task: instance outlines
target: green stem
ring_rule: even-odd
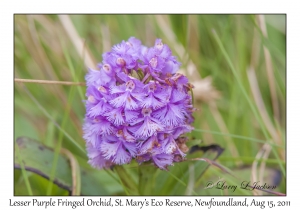
[[[155,173],[157,172],[157,168],[152,165],[144,166],[142,165],[138,167],[139,177],[139,187],[138,185],[140,195],[152,195],[153,191],[154,184],[155,178]]]
[[[55,176],[58,160],[59,155],[61,148],[63,140],[63,132],[60,132],[59,134],[57,146],[55,147],[55,151],[53,163],[52,167],[48,186],[47,190],[47,194],[48,196],[51,194],[53,186],[53,181]],[[67,107],[65,113],[64,111],[64,115],[61,127],[63,130],[67,122],[70,111],[72,102],[74,97],[74,87],[71,87],[70,93],[69,95]]]
[[[125,170],[123,166],[117,165],[113,167],[114,168],[119,177],[120,180],[125,191],[128,195],[139,195],[138,189],[137,185],[130,175],[131,174],[128,174],[126,170]]]

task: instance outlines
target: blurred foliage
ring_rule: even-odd
[[[195,107],[200,110],[194,113],[196,130],[189,134],[190,146],[197,144],[204,145],[217,144],[225,149],[217,162],[228,168],[245,180],[251,181],[251,177],[255,172],[252,165],[266,163],[265,170],[256,169],[264,176],[264,182],[271,183],[281,178],[275,191],[286,193],[285,161],[286,105],[286,15],[264,15],[264,22],[266,26],[267,38],[262,31],[256,15],[69,15],[78,35],[83,41],[94,63],[101,62],[103,53],[113,45],[134,36],[148,46],[152,46],[156,38],[161,38],[172,50],[182,64],[182,71],[188,74],[192,82],[203,81],[203,78],[211,77],[211,86],[220,93],[219,98],[206,101],[195,97]],[[43,144],[54,149],[60,146],[71,151],[82,167],[87,165],[87,158],[80,150],[85,148],[81,128],[85,112],[83,97],[86,88],[57,85],[14,83],[14,130],[15,140],[22,135],[39,141]],[[14,22],[14,72],[15,78],[66,81],[83,81],[87,69],[82,58],[84,52],[78,53],[71,38],[57,15],[14,15]],[[239,185],[240,182],[211,166],[200,179],[195,174],[205,166],[198,163],[189,162],[176,164],[170,168],[170,172],[156,170],[152,194],[183,195],[187,194],[208,195],[252,195],[252,191],[238,190],[233,192],[209,189],[204,190],[208,181],[217,181],[220,176],[229,183]],[[29,181],[33,195],[69,195],[67,191],[56,186],[50,187],[49,181],[28,171],[25,176],[16,168],[14,180],[15,195],[27,195],[28,191],[25,180]],[[90,169],[91,174],[103,190],[103,194],[114,195],[126,195],[127,191],[122,184],[115,171]],[[252,111],[217,42],[213,32],[218,35],[237,73],[239,79],[259,114],[269,119],[269,123],[262,120],[271,138],[267,139],[260,124]],[[254,99],[251,87],[254,81],[249,79],[250,66],[254,69],[265,112]],[[274,146],[272,151],[265,157],[266,161],[256,158],[264,144],[253,140],[269,141],[281,147]],[[124,167],[126,171],[136,183],[139,175],[137,164],[133,163]],[[266,68],[267,63],[264,47],[269,51],[271,58],[272,76],[268,75]],[[273,79],[277,101],[272,101],[270,83]],[[193,74],[189,75],[189,70],[191,62],[195,68]],[[203,89],[203,94],[212,95],[211,89]],[[279,115],[275,113],[274,103],[278,104]],[[274,129],[277,140],[271,134]],[[192,190],[186,186],[192,183]],[[248,137],[243,139],[237,136]]]

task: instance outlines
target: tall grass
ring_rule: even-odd
[[[217,144],[226,149],[217,161],[246,180],[260,180],[272,184],[281,174],[282,178],[276,190],[285,193],[286,99],[286,52],[285,15],[130,15],[72,15],[68,17],[53,15],[14,15],[15,67],[14,74],[16,78],[41,80],[83,82],[88,67],[93,67],[102,60],[102,54],[115,44],[134,36],[150,47],[157,38],[161,38],[172,50],[182,64],[181,72],[187,75],[195,86],[194,91],[195,107],[199,109],[195,114],[194,130],[189,136],[191,140],[201,142],[200,145]],[[87,163],[81,129],[85,112],[84,101],[85,87],[54,84],[26,83],[22,84],[15,82],[15,113],[14,117],[15,137],[26,136],[37,140],[55,149],[66,148],[73,153],[80,163]],[[37,194],[66,195],[65,191],[32,173],[15,170],[15,195]],[[230,183],[238,182],[214,168],[209,168],[201,179],[194,182],[193,189],[186,191],[198,195],[220,195],[219,191],[203,190],[207,180],[217,181],[221,175]],[[91,173],[100,173],[99,182],[111,195],[122,195],[127,193],[116,177],[115,172],[100,172],[95,170]],[[168,176],[178,182],[181,188],[188,188],[189,184],[179,180],[171,171]],[[126,171],[136,179],[134,165],[131,170],[129,165]],[[232,195],[247,195],[250,193],[241,190]],[[168,190],[170,180],[163,187]],[[265,150],[265,145],[269,145],[270,150]],[[221,195],[230,193],[225,191]]]

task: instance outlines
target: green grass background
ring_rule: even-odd
[[[217,144],[226,149],[218,159],[218,163],[226,167],[244,179],[250,181],[255,172],[252,164],[258,161],[257,172],[262,161],[267,165],[262,172],[266,183],[272,183],[281,176],[281,180],[275,191],[286,193],[285,161],[286,102],[286,15],[263,15],[268,37],[263,34],[256,15],[70,15],[71,21],[95,63],[102,61],[102,54],[112,46],[133,36],[141,40],[144,45],[152,46],[156,38],[161,38],[172,50],[182,64],[182,71],[186,70],[190,62],[194,63],[197,77],[190,78],[201,82],[200,78],[211,77],[211,89],[202,93],[211,100],[206,100],[200,97],[195,97],[195,107],[199,109],[195,114],[195,131],[189,134],[192,144],[196,142],[201,145]],[[62,147],[72,152],[82,166],[87,167],[85,154],[80,150],[85,148],[81,129],[85,111],[84,102],[85,86],[70,86],[38,84],[23,84],[14,82],[14,133],[15,139],[20,136],[26,136],[37,140],[48,146],[58,150]],[[14,78],[83,82],[87,70],[82,59],[83,53],[78,53],[64,26],[57,15],[14,15]],[[53,185],[47,180],[31,172],[23,173],[15,169],[14,186],[15,195],[37,195],[68,195],[67,191]],[[211,166],[200,179],[192,182],[197,195],[254,195],[252,191],[238,190],[233,193],[213,189],[203,190],[208,180],[215,182],[220,178],[224,178],[228,184],[236,184],[240,183],[217,168]],[[118,180],[115,172],[109,173],[90,169],[90,173],[97,178],[99,187],[104,189],[103,194],[112,195],[123,195],[127,192]],[[178,194],[176,189],[169,189],[175,183],[166,181],[159,186],[154,184],[154,194],[158,194],[162,191],[167,195]],[[255,158],[266,142],[272,143],[271,149],[264,160]],[[251,87],[256,81],[259,88],[254,92],[262,94],[260,104],[264,104],[265,110],[254,99]],[[256,75],[256,80],[249,80],[248,73],[251,66]],[[274,83],[275,103],[272,99],[270,81]],[[272,76],[267,74],[266,65],[272,65]],[[127,171],[135,178],[135,172],[129,168],[137,165],[132,163]],[[270,54],[270,63],[266,59],[264,47]],[[166,178],[176,180],[172,174],[166,174]],[[219,93],[219,98],[214,98],[215,90]],[[157,171],[157,178],[162,173],[169,173]],[[176,164],[172,168],[177,167],[180,174],[180,167]],[[53,121],[62,128],[57,129]],[[73,139],[80,147],[74,146]],[[183,183],[179,188],[187,188]],[[278,105],[277,112],[273,110]],[[184,191],[183,195],[191,192]],[[263,120],[267,118],[269,123]]]

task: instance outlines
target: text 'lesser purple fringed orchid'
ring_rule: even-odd
[[[154,47],[148,48],[142,45],[140,40],[133,37],[112,47],[111,52],[103,53],[103,62],[97,65],[100,70],[90,69],[86,76],[87,86],[86,114],[83,129],[90,164],[96,168],[107,168],[116,164],[120,165],[130,163],[133,158],[140,164],[146,161],[152,161],[158,168],[166,170],[168,166],[183,159],[188,149],[185,144],[186,138],[181,135],[194,129],[191,125],[193,121],[192,113],[193,109],[192,98],[189,92],[192,86],[184,75],[177,73],[180,64],[172,54],[171,49],[158,38],[155,42]]]

